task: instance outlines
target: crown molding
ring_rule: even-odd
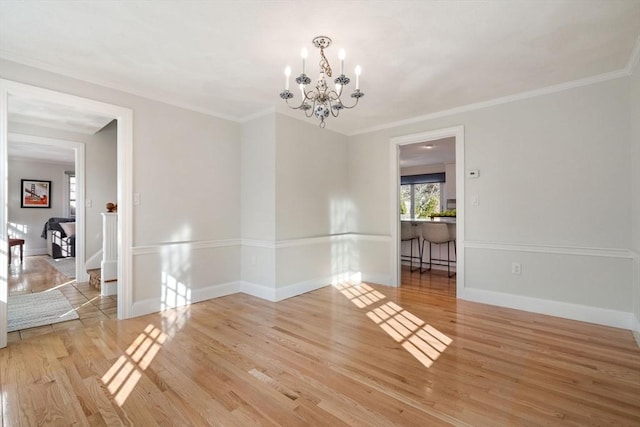
[[[45,71],[54,73],[62,76],[79,80],[83,82],[101,86],[110,89],[117,90],[130,95],[133,95],[172,106],[181,108],[195,112],[234,122],[239,122],[239,118],[234,116],[176,101],[160,94],[143,91],[105,80],[85,76],[81,73],[78,73],[40,61],[29,58],[25,58],[20,55],[0,49],[0,59],[2,59]]]
[[[632,75],[634,69],[637,65],[640,60],[640,35],[636,41],[636,43],[629,60],[625,68],[626,71],[628,75]]]
[[[238,119],[236,120],[240,123],[245,123],[252,120],[272,114],[276,114],[276,110],[275,106],[270,106],[270,107],[254,113],[248,115]]]
[[[435,119],[477,110],[527,99],[555,93],[606,81],[628,76],[627,68],[615,71],[546,87],[497,98],[487,101],[483,101],[419,116],[363,129],[347,134],[349,136],[353,136],[373,132]]]

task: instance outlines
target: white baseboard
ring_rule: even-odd
[[[46,255],[47,255],[47,250],[46,246],[41,248],[28,248],[30,249],[25,248],[24,251],[24,256]]]
[[[322,288],[331,285],[332,281],[332,277],[328,277],[301,282],[278,288],[274,288],[267,286],[249,282],[243,281],[241,288],[243,293],[260,298],[274,302],[280,301]]]
[[[102,279],[100,287],[101,295],[102,296],[108,296],[117,295],[117,283],[116,281],[108,282],[104,282]]]
[[[362,276],[361,281],[364,282],[370,282],[370,283],[383,285],[390,286],[391,282],[391,278],[389,275],[379,274],[371,274],[363,273]]]
[[[457,294],[459,299],[521,310],[569,319],[626,329],[632,329],[632,313],[595,307],[523,296],[472,288],[466,288]]]
[[[634,315],[632,315],[632,332],[636,341],[636,342],[640,348],[640,319]]]
[[[132,317],[135,317],[158,312],[168,309],[180,307],[207,300],[237,293],[241,291],[241,282],[237,281],[222,284],[207,286],[209,287],[194,289],[192,290],[188,301],[183,301],[180,303],[170,303],[164,302],[159,298],[155,298],[134,302],[132,306]]]
[[[276,301],[279,301],[293,297],[309,292],[331,285],[333,281],[333,277],[328,277],[326,278],[322,278],[301,282],[276,289]]]
[[[245,281],[240,281],[240,292],[259,298],[274,302],[276,301],[276,297],[275,288],[268,286]]]
[[[117,260],[112,260],[108,261],[101,261],[101,278],[102,282],[108,281],[117,280],[118,268],[118,264]]]

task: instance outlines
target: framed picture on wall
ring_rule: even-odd
[[[21,208],[51,208],[51,181],[36,180],[28,179],[21,179]]]

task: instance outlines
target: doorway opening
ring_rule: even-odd
[[[3,207],[0,212],[0,347],[5,347],[7,342],[8,248],[9,243],[7,201],[8,195],[7,181],[8,171],[7,165],[9,109],[12,97],[36,100],[40,102],[58,105],[71,111],[77,111],[109,117],[117,122],[117,191],[118,219],[117,234],[119,243],[117,285],[118,300],[117,305],[117,317],[121,319],[130,317],[132,296],[131,281],[131,273],[132,255],[131,251],[132,237],[131,225],[132,221],[131,207],[132,191],[132,113],[130,109],[11,81],[0,79],[0,202]],[[76,179],[78,197],[84,190],[82,180]],[[77,280],[85,279],[86,271],[81,271]],[[77,209],[81,211],[83,207],[78,200]],[[87,255],[82,247],[83,257]],[[75,227],[83,227],[79,222]],[[76,250],[80,250],[79,245]]]
[[[391,222],[392,254],[391,265],[393,285],[417,287],[441,295],[457,297],[464,284],[464,130],[462,126],[397,137],[390,140],[391,160]],[[433,236],[434,229],[437,237]]]
[[[455,136],[399,146],[400,190],[400,253],[401,275],[400,285],[404,287],[414,287],[435,294],[456,297],[456,217]]]

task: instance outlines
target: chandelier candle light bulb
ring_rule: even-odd
[[[356,88],[349,96],[354,99],[353,105],[345,105],[341,97],[346,86],[351,82],[350,78],[344,75],[344,66],[345,52],[343,48],[339,50],[340,69],[340,75],[333,79],[334,89],[328,86],[327,78],[331,79],[333,72],[323,50],[331,46],[332,40],[327,36],[318,36],[312,40],[314,46],[320,50],[319,73],[314,87],[310,89],[304,87],[313,83],[311,78],[305,74],[308,54],[306,47],[301,50],[302,64],[302,73],[294,79],[300,88],[302,100],[297,106],[289,105],[289,100],[294,98],[294,94],[289,90],[291,70],[287,65],[285,69],[285,89],[280,93],[280,97],[288,104],[290,108],[302,110],[308,118],[314,116],[320,120],[319,127],[325,128],[325,119],[330,116],[338,117],[341,110],[354,108],[365,94],[359,90],[359,79],[361,72],[360,66],[356,66]]]
[[[308,56],[308,52],[306,48],[303,48],[301,52],[302,62],[302,74],[305,74],[305,69],[306,59]]]
[[[288,65],[285,69],[285,90],[289,91],[290,77],[291,73],[291,69]]]

